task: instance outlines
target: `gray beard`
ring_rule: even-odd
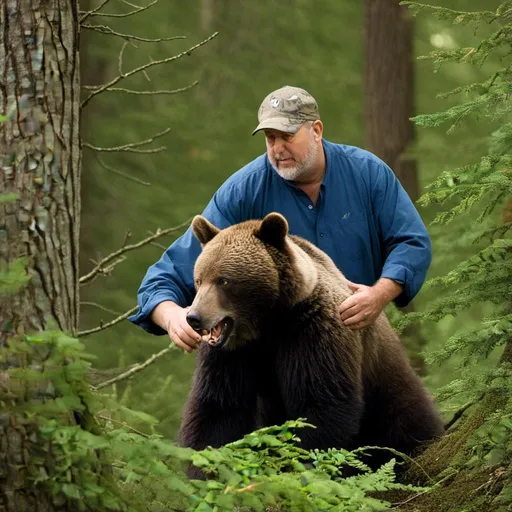
[[[305,158],[301,161],[296,163],[295,167],[291,167],[283,168],[279,169],[276,162],[275,170],[282,178],[288,181],[295,181],[301,176],[307,173],[311,170],[313,166],[316,161],[318,153],[318,147],[315,142],[313,138],[311,138],[308,150],[308,153]]]

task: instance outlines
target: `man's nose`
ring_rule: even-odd
[[[279,137],[276,137],[273,147],[274,153],[280,154],[279,153],[283,152],[285,143],[283,139]]]

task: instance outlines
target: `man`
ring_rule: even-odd
[[[340,305],[340,315],[346,326],[357,330],[372,323],[389,302],[394,301],[399,306],[406,306],[421,288],[431,260],[431,246],[429,236],[416,209],[389,167],[374,155],[359,148],[331,143],[322,138],[323,128],[316,101],[307,91],[296,87],[286,86],[266,96],[258,112],[259,124],[252,134],[264,131],[267,151],[230,177],[215,194],[202,214],[220,229],[250,219],[260,219],[272,211],[282,213],[288,221],[291,233],[307,239],[326,252],[350,281],[350,286],[354,294]],[[187,309],[194,297],[193,266],[201,248],[190,229],[173,243],[158,262],[149,268],[138,292],[139,312],[129,319],[153,334],[168,334],[177,346],[189,352],[197,348],[201,337],[186,322]]]

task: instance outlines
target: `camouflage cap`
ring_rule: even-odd
[[[320,119],[318,106],[314,98],[305,90],[297,87],[285,86],[268,95],[263,101],[258,112],[258,119],[259,123],[252,135],[263,129],[269,128],[289,133],[296,133],[305,121],[314,121]]]

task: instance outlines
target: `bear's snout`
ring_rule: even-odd
[[[199,313],[195,311],[192,310],[187,313],[186,318],[186,319],[188,323],[195,331],[199,332],[203,330],[204,330],[203,323],[203,319]]]

